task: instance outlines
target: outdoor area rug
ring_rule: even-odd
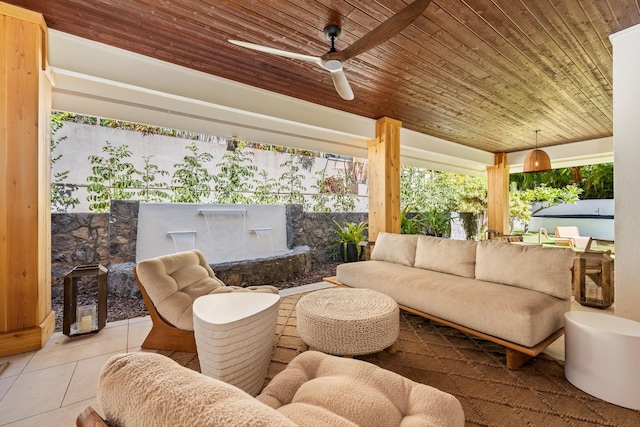
[[[408,313],[401,312],[400,335],[397,352],[392,354],[385,351],[371,355],[355,357],[402,375],[412,380],[432,386],[456,396],[461,403],[465,413],[467,426],[640,426],[640,412],[627,409],[602,401],[579,390],[565,379],[563,363],[543,354],[535,358],[516,371],[505,368],[505,349],[490,342],[479,339]],[[299,294],[283,298],[280,309],[275,343],[266,383],[285,367],[298,354],[301,341],[297,334],[295,305],[304,294]],[[191,353],[168,352],[167,355],[183,365],[199,371],[197,356]]]

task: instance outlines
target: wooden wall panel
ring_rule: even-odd
[[[0,323],[0,356],[40,348],[54,330],[54,316],[51,310],[50,270],[50,169],[49,119],[51,104],[51,89],[46,70],[46,26],[41,15],[0,3],[0,78],[1,100],[0,115],[0,228]]]

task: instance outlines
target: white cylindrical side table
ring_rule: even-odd
[[[231,384],[254,396],[258,394],[262,388],[271,357],[276,327],[280,296],[276,294],[252,292],[231,292],[203,296],[196,299],[193,304],[194,332],[200,367],[203,374]]]
[[[575,386],[587,393],[608,402],[631,409],[640,410],[640,323],[632,320],[602,313],[579,311],[565,312],[565,377]]]

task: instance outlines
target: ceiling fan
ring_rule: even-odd
[[[335,42],[339,38],[341,31],[340,27],[336,25],[329,25],[324,28],[325,37],[332,43],[330,51],[319,57],[295,53],[237,40],[228,40],[235,45],[267,53],[317,64],[331,73],[332,78],[336,91],[344,100],[354,100],[354,95],[343,70],[343,65],[345,61],[375,47],[393,37],[413,22],[417,17],[421,15],[432,0],[415,0],[383,23],[342,51],[336,51]]]

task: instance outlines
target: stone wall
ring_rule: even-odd
[[[52,292],[54,297],[62,294],[64,276],[78,265],[101,263],[109,268],[109,294],[129,297],[139,297],[139,292],[132,273],[136,260],[136,247],[139,201],[112,201],[110,214],[102,213],[70,213],[52,214]],[[335,227],[334,220],[340,223],[365,221],[368,213],[316,213],[304,212],[302,205],[286,205],[287,225],[287,245],[294,253],[284,257],[272,257],[259,261],[227,263],[212,266],[219,277],[229,285],[253,285],[285,280],[309,272],[312,264],[331,259],[334,252],[330,230]]]
[[[64,278],[75,266],[101,263],[106,266],[110,264],[109,214],[104,213],[52,213],[51,230],[52,236],[51,249],[52,263],[51,267],[52,285],[52,298],[62,296]]]

